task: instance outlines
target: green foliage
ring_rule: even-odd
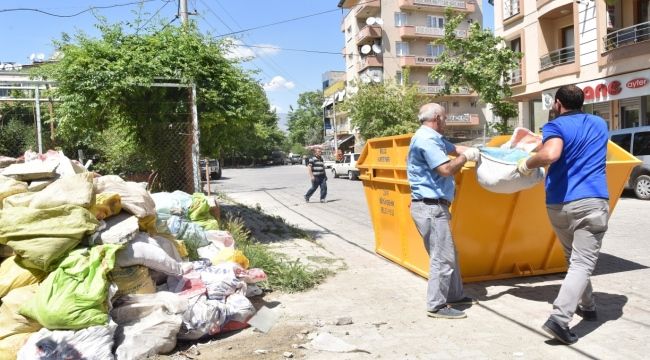
[[[287,126],[289,134],[289,141],[294,144],[309,145],[322,143],[324,141],[323,136],[323,117],[322,106],[324,99],[322,91],[318,90],[301,93],[297,101],[297,110],[292,108],[288,115],[288,119]]]
[[[505,46],[503,38],[494,36],[491,31],[482,29],[478,23],[471,23],[467,38],[458,38],[454,32],[460,22],[464,20],[465,16],[446,10],[445,36],[436,42],[445,46],[445,50],[439,58],[440,62],[431,70],[430,78],[444,80],[445,84],[443,94],[449,94],[455,92],[461,87],[469,87],[477,92],[482,102],[491,104],[493,112],[502,119],[501,124],[495,125],[496,129],[502,133],[508,130],[507,119],[517,116],[517,104],[509,100],[512,92],[508,83],[510,79],[510,71],[516,68],[523,54],[514,51]]]
[[[265,285],[271,288],[292,293],[309,289],[320,283],[327,276],[329,272],[325,270],[311,270],[297,260],[289,262],[281,255],[271,251],[265,245],[258,243],[251,236],[242,219],[235,217],[226,217],[225,221],[220,222],[222,229],[229,231],[232,235],[235,241],[236,247],[243,252],[250,262],[250,267],[259,268],[263,269],[267,275],[268,279]]]
[[[38,151],[37,138],[37,130],[36,121],[33,103],[21,102],[4,102],[0,104],[0,155],[15,157],[23,155],[25,151],[29,150]],[[41,138],[44,150],[48,149],[50,144],[50,132],[46,124],[50,118],[47,114],[43,114],[41,121],[42,123]],[[17,91],[12,91],[10,96],[14,98],[20,98],[29,97],[30,95]]]
[[[366,139],[370,138],[403,134],[415,131],[419,126],[417,116],[420,106],[427,102],[426,97],[420,95],[414,85],[398,85],[393,82],[360,84],[357,93],[345,102],[343,106],[351,118],[353,125],[358,127],[361,135]]]
[[[156,25],[134,31],[141,23],[140,19],[133,24],[110,24],[101,18],[99,24],[100,38],[92,38],[80,32],[72,36],[65,34],[54,44],[64,55],[60,61],[36,68],[34,75],[55,80],[58,86],[52,93],[62,101],[57,108],[57,135],[68,152],[81,148],[92,154],[98,154],[106,163],[102,165],[105,170],[113,172],[137,170],[146,167],[158,169],[161,173],[178,164],[171,163],[179,148],[190,142],[191,129],[184,125],[191,121],[190,88],[162,88],[148,86],[157,82],[176,82],[196,85],[199,120],[201,154],[215,158],[229,151],[248,152],[251,145],[258,145],[251,151],[264,152],[264,146],[272,147],[282,142],[283,136],[277,127],[277,118],[271,111],[263,89],[235,60],[228,59],[225,54],[232,44],[200,33],[193,24],[181,27]],[[179,135],[175,140],[163,137],[170,132]]]
[[[299,144],[293,144],[290,149],[290,151],[294,154],[303,155],[307,155],[308,153],[308,152],[303,145]]]

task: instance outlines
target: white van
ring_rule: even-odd
[[[626,185],[626,188],[630,188],[634,190],[635,194],[639,199],[650,200],[650,126],[643,126],[610,131],[610,140],[629,152],[644,163],[634,168]]]

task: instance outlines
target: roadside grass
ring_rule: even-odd
[[[242,251],[250,262],[250,267],[260,268],[264,270],[269,279],[259,285],[265,288],[292,293],[308,290],[322,282],[332,271],[325,269],[313,269],[303,264],[297,259],[292,261],[287,259],[284,254],[277,253],[268,249],[268,245],[258,242],[247,227],[243,218],[244,214],[225,214],[220,222],[221,228],[230,232],[234,238],[236,248]],[[308,234],[302,230],[290,231],[294,227],[289,227],[289,233],[293,236],[297,234]],[[264,215],[276,221],[281,221],[284,225],[284,219],[277,216]],[[260,209],[247,209],[263,214]],[[263,230],[269,231],[270,225],[266,224]]]

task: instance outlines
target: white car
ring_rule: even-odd
[[[359,175],[359,171],[356,167],[356,163],[360,156],[360,154],[356,153],[349,153],[344,155],[343,161],[334,163],[331,168],[332,176],[337,179],[340,176],[347,176],[351,180],[357,180]]]

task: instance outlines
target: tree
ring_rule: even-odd
[[[287,125],[289,140],[292,144],[310,145],[324,142],[323,133],[324,128],[322,106],[324,99],[322,91],[319,90],[315,91],[311,91],[300,93],[297,102],[297,109],[290,108]]]
[[[197,105],[201,135],[200,146],[203,156],[218,156],[227,149],[242,149],[243,144],[270,142],[266,136],[278,137],[269,126],[273,119],[266,97],[258,82],[234,60],[229,59],[224,55],[232,43],[199,33],[195,25],[191,23],[182,27],[152,25],[144,29],[135,29],[141,23],[136,20],[135,25],[110,24],[102,18],[97,26],[100,31],[100,38],[92,38],[80,32],[72,36],[66,34],[54,44],[64,55],[59,61],[39,67],[33,75],[57,81],[52,95],[62,100],[57,108],[57,137],[68,151],[74,151],[78,148],[87,149],[104,157],[103,170],[111,172],[152,170],[168,166],[169,158],[177,155],[178,147],[171,146],[173,141],[188,143],[188,124],[191,112],[188,88],[161,88],[148,86],[157,82],[178,82],[186,85],[195,84],[197,89]],[[183,138],[171,139],[163,137],[171,130]]]
[[[448,94],[458,91],[460,87],[468,87],[477,92],[482,102],[491,104],[494,114],[501,118],[501,122],[491,125],[500,133],[509,132],[507,120],[517,115],[517,105],[510,100],[512,93],[509,83],[512,70],[518,67],[522,54],[512,50],[505,45],[503,38],[494,36],[491,31],[482,29],[478,23],[471,23],[467,38],[458,38],[455,31],[465,15],[457,14],[448,8],[446,13],[445,36],[436,42],[444,45],[445,50],[439,58],[439,64],[434,67],[430,73],[431,78],[444,80],[445,85],[442,94]]]
[[[356,93],[344,103],[344,107],[351,119],[352,124],[359,128],[360,135],[367,139],[378,137],[402,134],[415,131],[419,125],[417,117],[420,106],[427,102],[427,98],[419,93],[414,85],[399,85],[393,82],[360,84]],[[408,74],[405,74],[405,79],[408,79]],[[407,84],[408,80],[403,81]]]

